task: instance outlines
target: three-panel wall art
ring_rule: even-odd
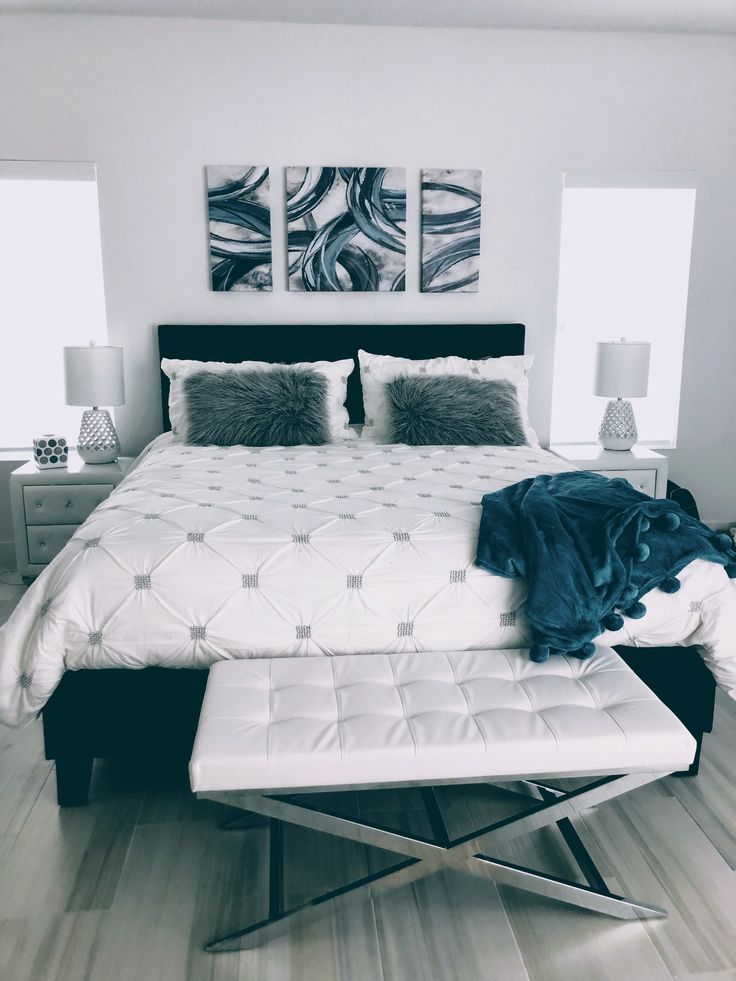
[[[404,292],[406,261],[406,172],[405,168],[291,166],[285,172],[286,247],[288,255],[288,290],[313,292]],[[210,246],[211,288],[215,291],[272,291],[273,285],[269,167],[263,166],[210,166],[206,168]],[[479,281],[481,202],[481,170],[429,169],[422,171],[421,196],[421,292],[477,292]]]

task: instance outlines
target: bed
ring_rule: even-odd
[[[537,447],[416,447],[376,445],[354,438],[322,447],[213,448],[174,443],[169,432],[167,379],[162,375],[163,434],[145,450],[124,482],[93,514],[28,593],[3,631],[0,653],[0,718],[17,725],[42,709],[46,757],[55,760],[59,804],[84,803],[94,758],[127,757],[185,761],[190,755],[209,665],[221,658],[519,647],[529,643],[523,616],[524,585],[491,576],[472,566],[481,495],[525,477],[568,469],[570,465]],[[224,361],[298,361],[355,357],[359,348],[413,358],[453,354],[473,358],[524,353],[524,326],[504,325],[196,326],[163,325],[157,329],[161,357]],[[733,611],[706,562],[691,564],[677,596],[653,599],[647,621],[606,637],[700,741],[712,725],[714,680],[694,646],[698,643],[725,687],[733,687],[727,645],[717,637],[719,614],[724,624]],[[347,405],[352,423],[363,421],[358,371],[350,377]]]

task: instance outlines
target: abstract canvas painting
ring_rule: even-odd
[[[206,166],[210,244],[211,287],[213,291],[272,291],[272,260],[269,181],[269,168],[261,166]]]
[[[481,170],[433,169],[422,172],[422,220],[421,291],[426,292],[454,292],[477,291],[479,278],[481,203]]]
[[[288,167],[286,173],[286,197],[289,289],[311,291],[405,291],[405,275],[406,171],[402,168],[310,167]]]

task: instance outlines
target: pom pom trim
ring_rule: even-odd
[[[614,631],[620,630],[624,624],[624,620],[620,613],[614,612],[610,612],[603,620],[602,626],[605,630]]]
[[[635,586],[630,586],[625,588],[620,595],[618,605],[625,607],[636,601],[638,592]]]
[[[650,552],[650,548],[646,543],[640,542],[635,547],[633,555],[634,561],[639,562],[644,562],[649,558]]]
[[[662,582],[659,587],[663,592],[670,594],[676,593],[681,587],[681,582],[674,576],[667,576]]]
[[[729,552],[734,547],[730,536],[724,532],[719,532],[716,536],[716,545],[719,550],[725,553]]]
[[[637,602],[624,611],[627,616],[632,619],[641,619],[647,612],[646,606],[641,602]]]
[[[572,652],[576,657],[582,660],[588,659],[590,657],[595,653],[595,645],[591,642],[587,642],[578,649]]]

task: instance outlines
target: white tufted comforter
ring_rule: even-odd
[[[492,576],[473,566],[482,495],[531,475],[569,470],[569,465],[544,450],[525,447],[425,447],[387,446],[352,440],[321,447],[251,449],[183,446],[165,435],[154,441],[116,491],[100,505],[26,594],[0,634],[0,721],[14,726],[29,721],[48,699],[66,669],[98,667],[204,667],[221,658],[515,648],[529,643],[524,616],[525,584]],[[681,574],[682,590],[669,596],[655,589],[646,599],[648,615],[600,638],[602,643],[650,646],[697,643],[722,688],[736,696],[736,586],[719,567],[697,560]]]

